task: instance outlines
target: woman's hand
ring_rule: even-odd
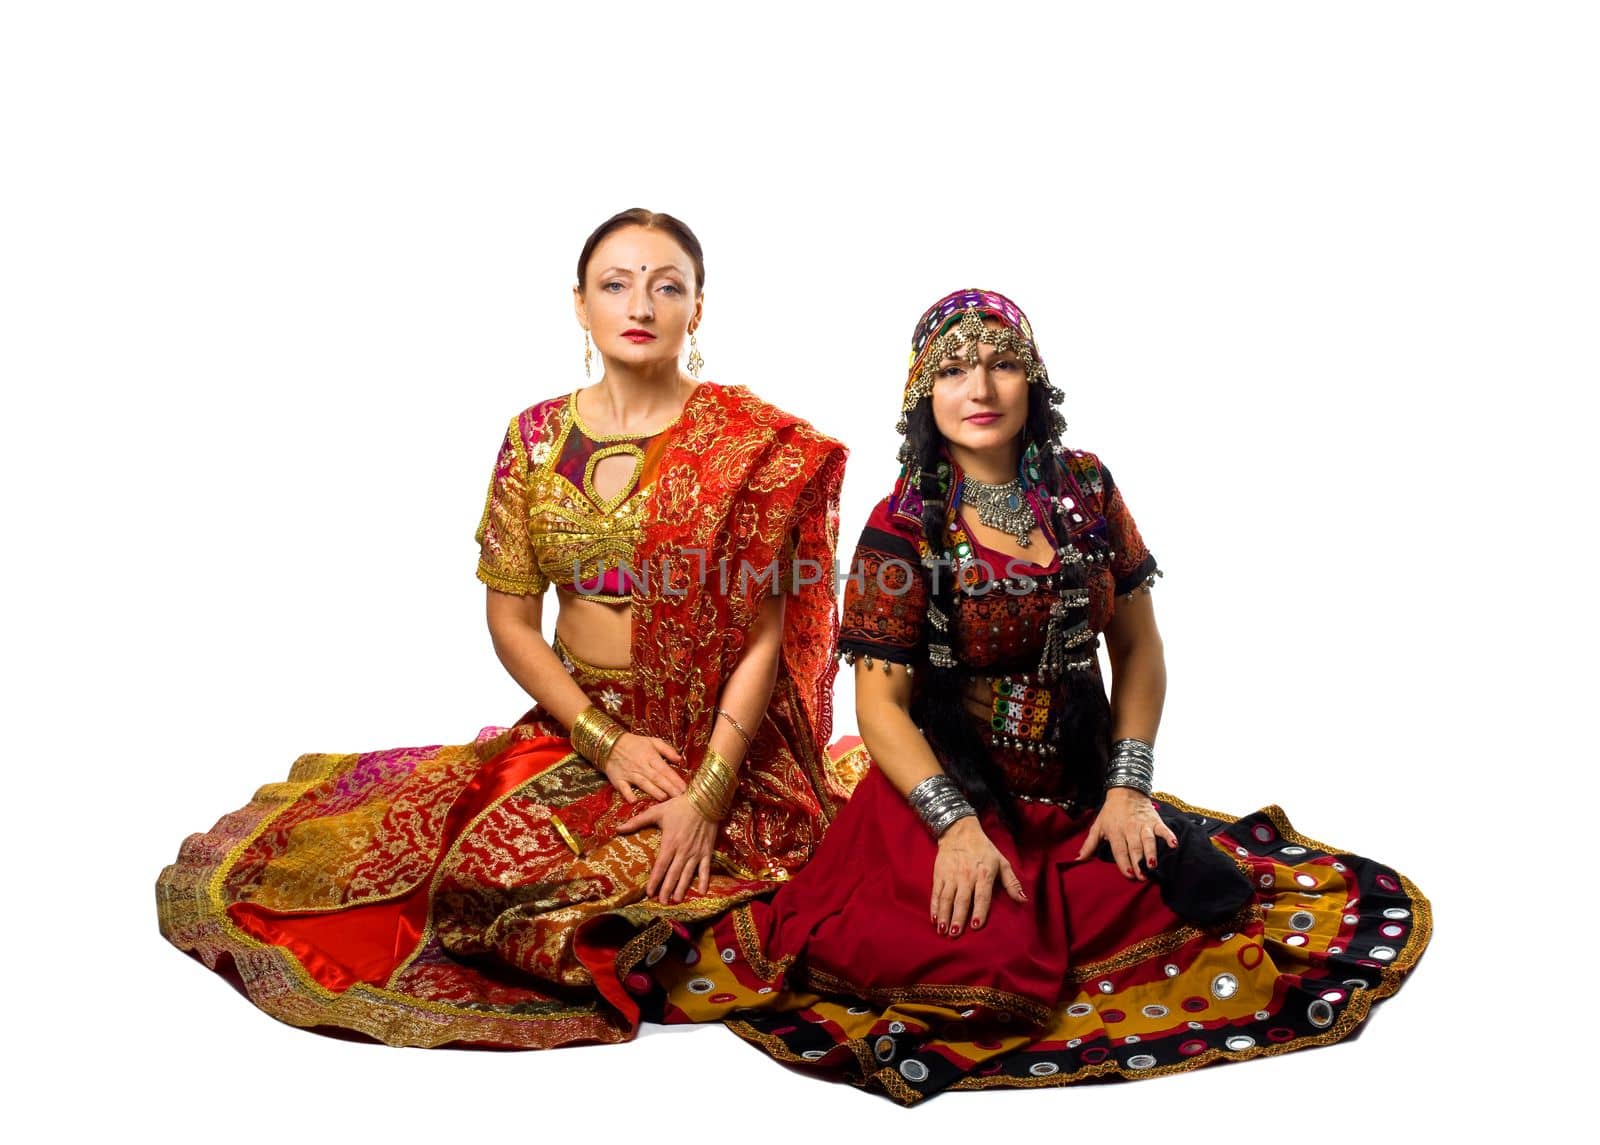
[[[682,764],[682,756],[664,740],[627,733],[619,739],[607,757],[603,770],[608,779],[629,804],[636,802],[640,793],[657,800],[665,801],[680,795],[687,790],[687,782],[667,761]]]
[[[1102,840],[1108,843],[1120,872],[1130,879],[1146,880],[1145,871],[1139,867],[1139,858],[1144,858],[1146,868],[1155,866],[1157,855],[1157,838],[1163,838],[1172,846],[1177,847],[1178,839],[1160,818],[1149,798],[1133,788],[1114,787],[1107,791],[1106,798],[1077,857],[1079,862],[1091,855]]]
[[[659,896],[661,904],[681,901],[698,877],[697,889],[703,894],[709,890],[712,854],[718,826],[716,821],[705,818],[683,794],[662,802],[640,812],[619,826],[618,833],[630,833],[647,826],[658,826],[662,833],[659,849],[646,886],[646,898]]]
[[[972,929],[979,929],[988,916],[995,878],[999,877],[1008,896],[1021,903],[1028,899],[1009,862],[992,844],[974,816],[968,816],[950,825],[939,838],[937,855],[934,866],[930,916],[940,932],[958,938],[970,915]]]

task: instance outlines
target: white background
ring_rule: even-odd
[[[1597,368],[1596,24],[1587,5],[1457,3],[1010,5],[368,5],[6,4],[0,23],[0,365],[4,374],[9,909],[5,1008],[16,1118],[121,1133],[143,1126],[186,1140],[585,1140],[598,1133],[754,1140],[1053,1138],[1407,1139],[1423,1125],[1526,1125],[1578,1097],[1557,1087],[1592,1007],[1577,866],[1564,839],[1589,829],[1594,747],[1579,714],[1592,682],[1591,477],[1577,457]],[[321,1038],[274,1023],[157,936],[151,885],[184,836],[240,805],[302,752],[463,741],[525,706],[490,651],[471,537],[507,418],[583,380],[569,291],[582,238],[610,212],[636,204],[680,214],[703,238],[709,266],[702,343],[712,380],[744,383],[849,443],[844,550],[893,478],[894,420],[913,321],[940,294],[973,284],[1007,291],[1029,312],[1070,417],[1069,442],[1104,456],[1168,575],[1156,591],[1172,681],[1159,755],[1161,784],[1200,805],[1241,812],[1278,801],[1305,833],[1395,864],[1431,895],[1439,918],[1433,952],[1357,1043],[1137,1085],[945,1096],[916,1111],[789,1073],[720,1028],[648,1034],[632,1045],[541,1054],[403,1051]],[[848,681],[840,681],[838,733],[854,731]]]

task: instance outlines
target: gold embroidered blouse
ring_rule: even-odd
[[[477,579],[499,592],[538,596],[551,582],[587,599],[623,604],[631,599],[635,555],[645,508],[668,435],[664,429],[647,436],[594,434],[583,424],[574,394],[537,404],[513,419],[499,454],[476,538],[480,546]],[[620,455],[634,458],[633,473],[612,498],[601,497],[593,485],[596,466],[605,458]]]

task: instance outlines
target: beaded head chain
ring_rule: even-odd
[[[932,305],[919,320],[914,331],[910,365],[897,430],[903,437],[909,431],[905,415],[932,393],[938,369],[945,360],[955,359],[976,365],[980,343],[1015,354],[1024,369],[1028,382],[1048,385],[1051,405],[1059,406],[1064,396],[1050,381],[1027,317],[1012,300],[994,291],[967,289],[951,293]],[[1064,427],[1064,422],[1057,413],[1053,428],[1057,436]],[[999,329],[985,325],[986,318],[1000,322]]]

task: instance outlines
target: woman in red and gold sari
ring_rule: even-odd
[[[671,935],[622,975],[650,1015],[669,1022],[720,1020],[782,1062],[874,1089],[908,1105],[945,1090],[1063,1085],[1091,1079],[1149,1077],[1339,1041],[1357,1031],[1375,1001],[1395,992],[1430,938],[1430,906],[1411,882],[1388,867],[1300,836],[1276,807],[1237,819],[1152,793],[1155,735],[1165,696],[1164,659],[1149,592],[1158,570],[1109,471],[1093,454],[1060,448],[1059,390],[1050,383],[1026,318],[1011,301],[990,291],[958,291],[935,304],[918,323],[904,401],[902,477],[866,523],[847,585],[840,649],[855,663],[859,724],[873,763],[808,867],[767,901],[743,904],[687,940]],[[1095,650],[1104,635],[1114,684],[1108,700]]]
[[[593,386],[531,406],[511,422],[495,466],[478,538],[490,629],[500,660],[537,703],[512,729],[487,729],[472,744],[300,757],[286,782],[264,786],[249,805],[188,840],[156,886],[162,933],[215,969],[232,968],[255,1004],[289,1024],[345,1028],[396,1045],[462,1043],[525,1048],[626,1040],[636,1031],[639,1007],[616,973],[670,934],[774,887],[806,862],[851,783],[826,760],[835,631],[833,560],[843,447],[741,388],[696,381],[704,269],[699,241],[674,217],[634,209],[607,220],[582,249],[574,295],[589,364],[597,347],[605,375]],[[541,634],[543,592],[554,583],[560,607],[552,643]],[[689,375],[678,366],[687,339]]]

